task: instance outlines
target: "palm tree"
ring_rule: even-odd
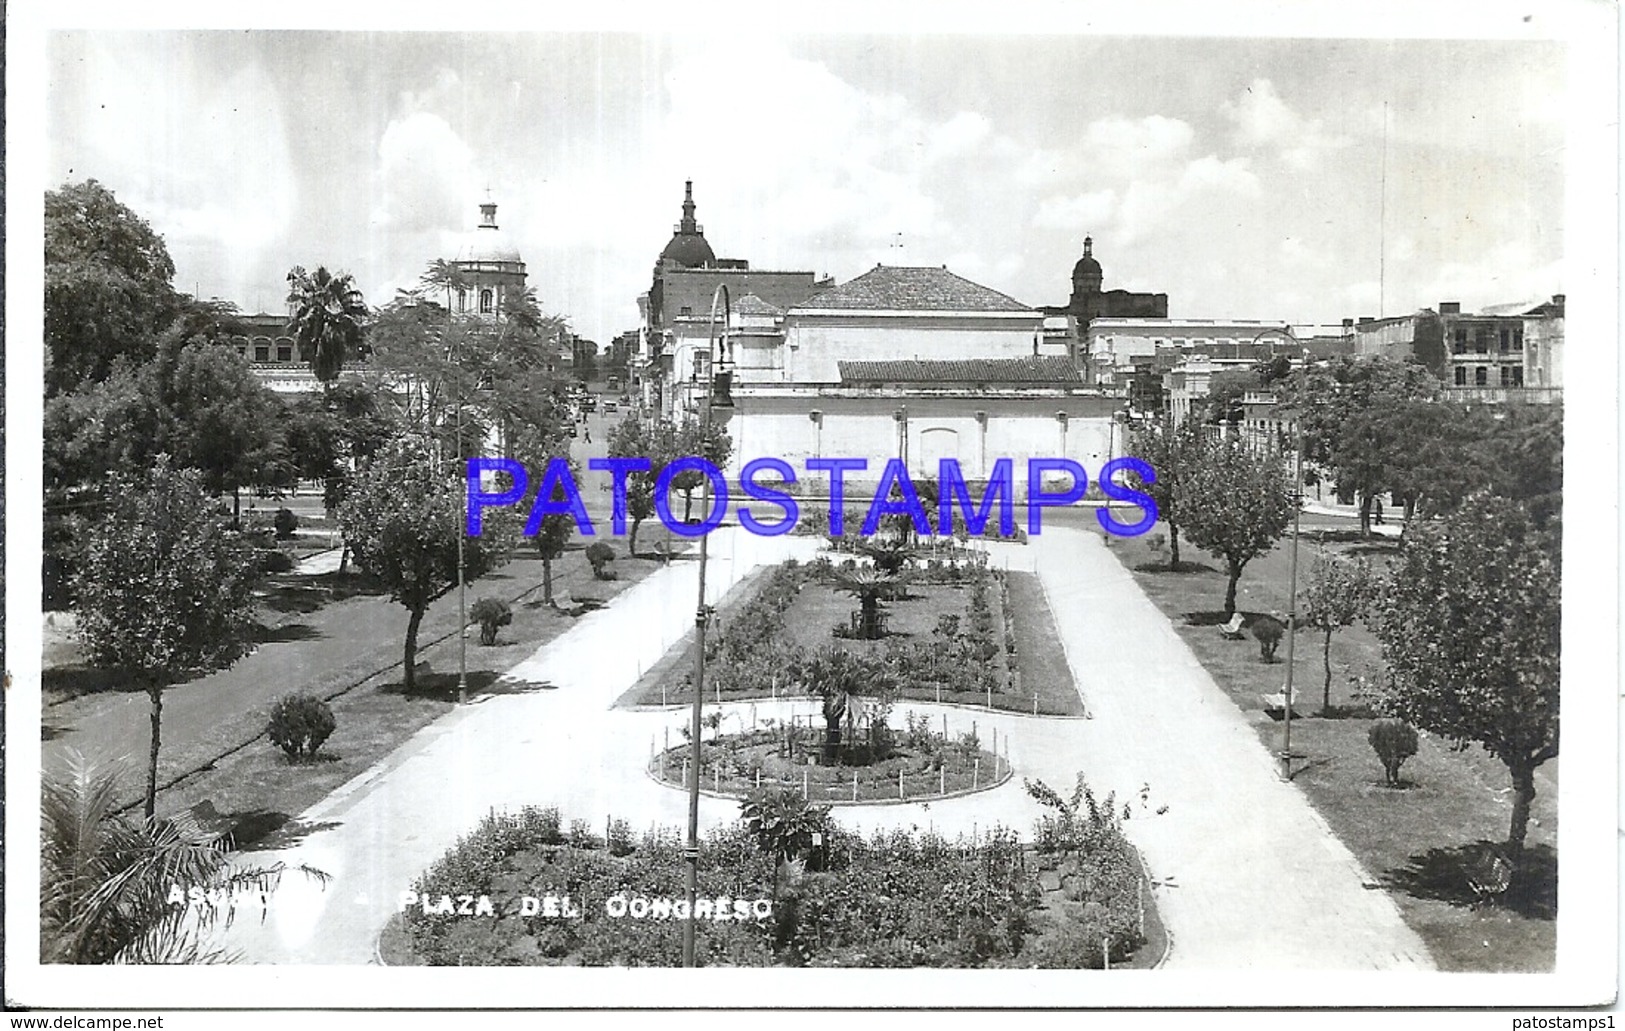
[[[290,290],[287,300],[294,310],[288,327],[299,344],[301,360],[309,362],[313,373],[324,386],[336,379],[350,355],[362,352],[363,329],[367,313],[362,296],[349,273],[332,274],[323,266],[310,273],[301,266],[295,266],[287,275]]]
[[[41,916],[42,960],[50,963],[200,963],[230,961],[231,955],[207,944],[208,932],[220,918],[228,927],[235,913],[235,900],[275,891],[285,866],[244,867],[231,864],[229,845],[220,835],[209,832],[189,812],[173,820],[128,820],[116,814],[117,777],[113,771],[101,769],[70,749],[63,772],[44,781],[41,814]],[[189,905],[174,899],[177,886],[183,892],[195,886],[222,904]],[[325,885],[328,875],[307,866],[294,868]]]
[[[442,290],[446,298],[445,306],[449,322],[456,310],[453,300],[454,293],[460,296],[473,287],[473,282],[457,263],[441,259],[436,259],[430,262],[420,279],[425,287]]]
[[[808,694],[821,698],[826,730],[823,759],[825,765],[836,765],[842,738],[842,721],[850,722],[855,697],[889,698],[895,688],[895,682],[887,665],[879,659],[855,654],[832,645],[821,649],[809,658],[799,658],[792,663],[792,676],[802,682]]]
[[[857,638],[865,640],[875,640],[884,636],[881,620],[880,600],[895,591],[903,582],[900,577],[879,571],[872,567],[859,567],[855,569],[839,571],[835,578],[835,589],[854,595],[859,600],[860,610]]]

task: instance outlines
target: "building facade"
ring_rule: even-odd
[[[695,217],[692,183],[686,181],[682,218],[673,228],[673,234],[655,262],[649,291],[638,299],[641,320],[638,354],[632,363],[643,403],[665,418],[686,418],[698,411],[712,328],[711,309],[718,286],[728,286],[730,301],[741,302],[752,296],[756,307],[752,329],[765,330],[762,308],[781,312],[831,284],[809,271],[752,270],[747,260],[717,258]],[[765,361],[766,343],[759,341],[755,353]]]

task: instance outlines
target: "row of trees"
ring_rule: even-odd
[[[1547,407],[1454,405],[1437,399],[1438,383],[1422,366],[1348,357],[1294,372],[1271,364],[1258,370],[1256,383],[1274,383],[1290,415],[1302,420],[1306,462],[1334,480],[1340,496],[1359,504],[1361,532],[1368,536],[1376,497],[1391,492],[1403,507],[1405,523],[1401,546],[1385,575],[1361,560],[1321,557],[1309,573],[1300,610],[1304,622],[1323,633],[1324,706],[1330,708],[1330,639],[1337,630],[1364,618],[1382,641],[1388,669],[1378,688],[1378,709],[1456,742],[1478,742],[1507,766],[1515,792],[1507,845],[1515,861],[1523,850],[1537,767],[1557,755],[1561,597],[1562,410]],[[1226,562],[1226,617],[1234,613],[1236,581],[1248,561],[1269,551],[1286,530],[1293,504],[1282,455],[1221,437],[1201,419],[1147,426],[1135,434],[1135,452],[1157,470],[1157,483],[1141,487],[1156,500],[1170,535],[1172,570],[1180,569],[1179,535]],[[1235,389],[1221,390],[1206,413],[1207,421],[1229,421]]]
[[[262,387],[235,348],[244,330],[234,308],[181,295],[169,283],[175,269],[160,236],[101,185],[89,181],[48,193],[46,201],[46,558],[48,595],[75,599],[90,660],[126,672],[150,694],[152,730],[144,809],[154,816],[164,686],[233,661],[251,642],[255,563],[237,520],[241,489],[283,489],[302,479],[325,480],[349,548],[409,611],[404,664],[410,686],[417,630],[429,602],[457,585],[457,542],[462,535],[462,456],[491,442],[531,465],[564,448],[569,415],[565,387],[546,358],[563,320],[542,315],[531,291],[510,295],[494,323],[453,314],[451,299],[468,286],[456,265],[434,261],[419,288],[370,311],[348,275],[296,267],[288,273],[290,330],[323,389],[289,403]],[[471,580],[502,560],[513,538],[499,519],[492,534],[466,541],[464,571]],[[368,358],[362,377],[338,379],[359,356]],[[233,497],[228,518],[221,496]]]

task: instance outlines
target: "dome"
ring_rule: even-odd
[[[510,263],[523,264],[517,246],[500,230],[495,220],[496,207],[494,203],[481,204],[482,223],[468,235],[459,250],[457,261],[472,263]]]
[[[716,260],[714,253],[703,235],[703,230],[694,219],[695,205],[692,195],[692,181],[686,181],[685,186],[685,200],[682,207],[683,217],[680,223],[674,227],[674,234],[660,255],[659,262],[673,261],[687,268],[705,267],[714,264]]]
[[[688,268],[695,268],[714,263],[715,257],[713,250],[701,234],[677,231],[660,254],[660,261],[674,261]]]
[[[1074,281],[1087,275],[1098,279],[1102,276],[1102,267],[1092,256],[1092,238],[1085,237],[1083,257],[1075,265],[1073,271]]]

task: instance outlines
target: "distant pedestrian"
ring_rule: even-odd
[[[1383,525],[1384,521],[1383,512],[1383,506],[1380,499],[1374,499],[1374,520],[1377,525]]]
[[[585,442],[590,444],[592,442],[591,438],[590,425],[585,428],[584,434],[585,438]]]

